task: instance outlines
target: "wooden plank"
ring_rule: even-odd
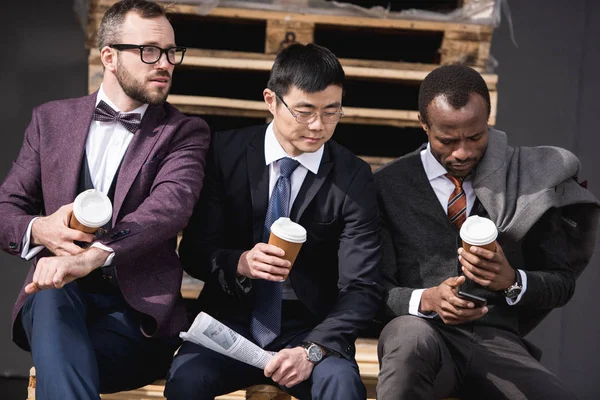
[[[308,44],[314,42],[314,24],[309,22],[288,20],[269,19],[266,26],[265,53],[270,54],[275,54],[284,48],[294,43]]]
[[[481,68],[485,68],[490,55],[491,37],[491,33],[479,33],[448,30],[445,31],[440,51],[441,55],[441,64],[447,64],[458,63],[477,66]]]
[[[208,51],[197,49],[188,49],[182,67],[190,67],[224,69],[263,71],[270,72],[275,56],[258,53]],[[359,60],[340,59],[347,77],[354,78],[412,82],[421,82],[429,72],[439,66],[430,64],[427,69],[411,69],[409,63],[381,62],[380,66],[375,62]],[[482,76],[490,90],[495,90],[498,80],[498,75],[482,73]],[[90,49],[89,64],[100,64],[100,55],[98,49]],[[400,64],[404,67],[410,67],[406,69],[394,64]],[[99,77],[101,81],[101,74],[95,80]]]
[[[270,113],[264,101],[241,100],[237,99],[199,96],[177,95],[169,95],[168,101],[183,112],[187,113],[200,114],[216,109],[223,110],[229,110],[229,115],[237,115],[236,111],[250,112],[254,113],[253,117],[268,117]],[[344,123],[354,120],[355,124],[357,119],[362,123],[368,123],[371,121],[383,121],[401,123],[405,126],[418,126],[417,111],[378,109],[351,107],[344,107],[344,117],[341,121]]]
[[[493,26],[471,23],[462,23],[390,18],[381,18],[361,16],[319,14],[316,9],[306,9],[312,12],[292,12],[245,8],[215,7],[207,15],[218,17],[247,19],[254,20],[285,20],[327,25],[335,25],[355,27],[365,27],[433,31],[458,30],[466,32],[475,32],[479,33],[492,32],[494,28]],[[166,10],[170,13],[175,13],[193,15],[205,15],[203,10],[196,5],[158,1],[168,6]],[[97,0],[94,10],[98,13],[103,13],[118,0]]]

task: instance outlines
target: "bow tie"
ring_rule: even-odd
[[[101,100],[96,107],[94,111],[93,118],[94,120],[104,122],[118,122],[126,128],[129,132],[134,133],[138,130],[141,123],[141,113],[124,113],[118,112],[109,106],[108,104]]]

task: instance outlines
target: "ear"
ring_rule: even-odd
[[[263,92],[263,98],[269,109],[269,110],[273,116],[275,115],[275,111],[277,107],[277,98],[274,92],[266,87]]]
[[[428,136],[429,134],[428,129],[429,131],[429,127],[427,124],[423,119],[421,116],[420,112],[418,115],[418,119],[420,124],[422,128]]]
[[[102,63],[106,69],[114,73],[116,71],[117,59],[117,55],[115,50],[105,45],[100,52],[100,56]]]

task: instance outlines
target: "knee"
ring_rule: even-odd
[[[408,359],[419,358],[428,360],[434,357],[438,357],[440,353],[440,336],[430,322],[422,318],[411,316],[400,316],[391,321],[386,325],[381,334],[378,343],[378,356],[381,364],[383,357],[391,357],[403,359]]]
[[[317,399],[341,398],[348,399],[362,399],[366,398],[366,389],[361,379],[358,367],[352,362],[343,358],[331,356],[326,359],[314,368],[312,375],[312,398]]]
[[[219,377],[217,373],[201,360],[188,354],[180,354],[175,357],[173,361],[167,376],[164,395],[167,399],[213,399],[218,393]]]

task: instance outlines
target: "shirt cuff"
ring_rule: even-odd
[[[520,274],[522,283],[522,289],[520,293],[516,299],[514,301],[508,298],[506,298],[507,303],[512,306],[512,305],[516,305],[519,302],[526,291],[527,287],[527,276],[525,272],[519,269],[516,271]]]
[[[416,316],[427,318],[433,318],[437,316],[437,313],[433,312],[428,314],[424,314],[419,312],[419,308],[421,300],[422,294],[425,289],[417,289],[412,292],[411,297],[409,303],[409,314]]]
[[[90,247],[95,247],[100,249],[111,253],[107,258],[102,266],[104,267],[107,266],[111,265],[113,259],[115,254],[113,249],[99,242],[93,242]]]
[[[31,233],[32,227],[34,221],[40,217],[36,217],[31,220],[25,233],[22,240],[23,244],[22,248],[21,257],[26,260],[29,260],[36,256],[45,246],[36,246],[30,250]]]

